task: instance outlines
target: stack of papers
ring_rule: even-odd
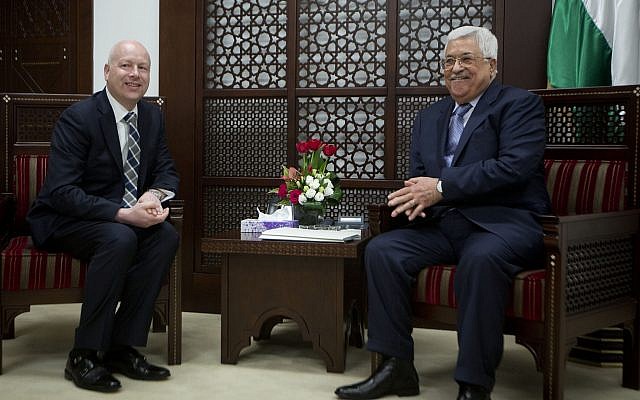
[[[299,228],[279,227],[281,228],[270,229],[265,231],[260,235],[260,239],[275,240],[302,241],[308,241],[331,242],[341,243],[362,238],[361,237],[361,231],[357,229],[329,230],[303,229]]]

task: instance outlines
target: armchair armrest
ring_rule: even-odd
[[[549,309],[544,312],[551,318],[553,313],[568,314],[587,311],[604,305],[622,302],[626,302],[631,298],[639,296],[633,292],[638,280],[636,270],[638,247],[638,234],[640,230],[640,208],[626,211],[596,213],[555,217],[557,221],[556,225],[548,224],[545,228],[545,258],[547,277],[546,303],[555,305],[554,310]]]
[[[395,217],[390,216],[393,210],[394,209],[386,204],[369,204],[368,209],[369,227],[370,235],[374,236],[384,232],[406,226],[420,221],[420,217],[413,221],[409,221],[406,215],[402,214]]]
[[[169,212],[169,220],[172,224],[178,233],[180,240],[176,255],[170,269],[168,278],[169,282],[169,308],[167,317],[168,321],[168,365],[175,365],[181,363],[182,314],[182,296],[181,292],[182,282],[182,269],[181,258],[182,252],[183,230],[184,200],[173,199],[169,201],[170,214]]]

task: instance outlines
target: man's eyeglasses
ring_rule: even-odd
[[[476,60],[490,60],[490,57],[479,57],[471,55],[464,55],[460,57],[447,57],[441,61],[441,67],[445,70],[451,70],[455,65],[458,61],[462,67],[467,68],[475,65]]]

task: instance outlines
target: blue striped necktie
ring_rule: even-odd
[[[459,106],[453,113],[450,122],[449,132],[445,152],[444,159],[447,167],[451,166],[454,154],[464,128],[464,117],[471,107],[472,104],[466,103]]]
[[[141,150],[139,144],[140,136],[136,126],[136,115],[132,112],[130,112],[122,119],[127,123],[129,131],[127,145],[128,152],[124,165],[124,174],[123,176],[125,191],[122,202],[122,205],[126,207],[132,207],[137,201],[138,168],[140,163],[140,156]]]

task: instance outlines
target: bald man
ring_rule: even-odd
[[[105,89],[65,110],[53,130],[46,181],[28,215],[34,241],[41,248],[71,253],[75,257],[88,262],[80,321],[75,333],[74,346],[69,355],[64,376],[81,388],[110,393],[121,389],[121,382],[112,375],[118,373],[133,379],[148,380],[165,380],[171,375],[168,369],[150,364],[133,346],[146,346],[155,300],[178,247],[178,234],[167,221],[168,209],[163,207],[163,202],[173,197],[177,191],[179,179],[167,147],[162,116],[158,108],[141,100],[148,88],[150,73],[150,57],[144,46],[136,41],[128,40],[115,43],[104,67]]]

